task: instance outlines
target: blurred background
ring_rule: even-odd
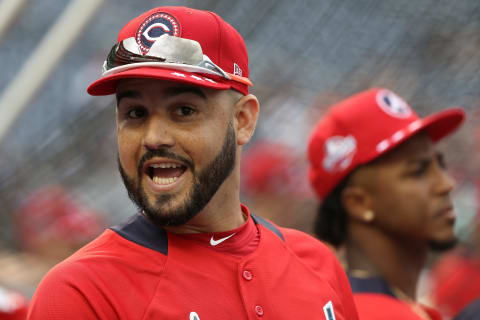
[[[455,197],[458,214],[457,232],[464,246],[472,249],[472,235],[477,223],[479,195],[480,105],[480,2],[476,0],[314,0],[308,1],[262,0],[133,1],[127,0],[0,0],[0,271],[0,285],[17,288],[29,298],[41,277],[50,266],[101,232],[105,227],[119,222],[136,211],[129,200],[117,171],[114,108],[112,97],[93,98],[87,95],[86,87],[99,76],[104,58],[116,40],[117,33],[125,23],[145,11],[159,5],[182,5],[214,11],[235,27],[244,38],[249,52],[250,78],[254,84],[252,91],[261,101],[261,113],[255,137],[245,151],[242,197],[255,213],[265,216],[284,226],[296,227],[310,233],[317,205],[307,182],[306,142],[311,127],[330,105],[356,92],[375,86],[389,87],[405,98],[421,116],[451,106],[463,106],[467,112],[467,124],[442,145],[451,169],[459,181]]]

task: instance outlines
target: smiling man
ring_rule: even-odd
[[[196,320],[205,319],[301,319],[356,320],[357,315],[347,277],[332,253],[319,241],[301,232],[280,227],[252,213],[239,199],[241,149],[250,139],[254,131],[260,104],[248,91],[248,55],[243,40],[236,30],[214,13],[181,7],[160,7],[147,12],[129,22],[120,32],[118,40],[106,59],[103,76],[87,88],[91,95],[116,95],[116,110],[119,169],[130,198],[139,207],[139,213],[123,224],[111,228],[49,272],[35,293],[29,312],[29,319],[176,319]]]
[[[252,134],[258,110],[258,103],[252,95],[242,97],[241,93],[228,90],[216,90],[185,85],[162,80],[142,79],[121,80],[117,87],[117,112],[119,159],[119,168],[126,187],[131,198],[155,225],[180,233],[200,232],[207,231],[212,232],[232,229],[244,222],[241,215],[230,215],[229,210],[232,203],[238,202],[238,194],[230,191],[238,189],[235,177],[232,173],[237,159],[237,144],[242,145],[246,143]],[[216,215],[196,217],[212,199],[210,206],[216,209]],[[213,197],[219,189],[221,196]]]
[[[454,247],[456,240],[453,230],[455,218],[451,195],[455,183],[447,172],[443,155],[434,144],[456,129],[464,120],[464,112],[456,107],[420,119],[404,100],[390,90],[379,88],[359,93],[335,105],[317,124],[309,142],[310,180],[321,201],[315,229],[317,236],[337,247],[345,246],[349,276],[360,319],[441,319],[440,314],[432,309],[417,303],[416,292],[418,279],[430,250],[443,250]]]

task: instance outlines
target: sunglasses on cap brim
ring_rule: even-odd
[[[252,84],[248,78],[228,73],[223,70],[211,61],[208,56],[204,54],[200,45],[197,41],[168,35],[164,34],[157,39],[146,54],[142,54],[141,49],[134,37],[127,38],[113,46],[108,55],[103,65],[103,77],[134,68],[145,67],[153,67],[173,69],[188,72],[215,75],[231,81],[234,81],[251,86]]]

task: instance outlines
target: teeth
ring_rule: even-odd
[[[180,166],[179,164],[173,163],[159,163],[155,164],[151,164],[150,167],[155,168],[179,168]]]
[[[169,178],[162,178],[155,176],[154,175],[153,180],[156,184],[163,185],[165,185],[173,183],[177,180],[177,177]]]

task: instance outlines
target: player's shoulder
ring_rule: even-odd
[[[146,247],[136,243],[126,238],[112,229],[107,229],[95,239],[58,264],[48,272],[44,280],[65,281],[71,281],[76,282],[83,278],[89,278],[91,274],[115,274],[119,272],[141,272],[141,269],[153,270],[162,268],[166,260],[166,256]],[[138,261],[144,261],[140,265]]]
[[[116,314],[111,309],[111,301],[124,299],[118,293],[139,288],[138,291],[144,293],[147,301],[153,293],[156,281],[160,281],[166,260],[165,255],[135,243],[111,229],[107,229],[102,234],[69,257],[52,268],[41,281],[32,300],[32,311],[39,315],[36,319],[43,319],[43,314],[48,311],[50,307],[66,312],[70,315],[71,311],[62,306],[74,304],[75,312],[92,314],[92,300],[96,306],[95,310],[109,309],[108,314]],[[55,301],[54,306],[48,301]],[[124,277],[129,273],[132,277]]]
[[[285,243],[294,251],[299,254],[303,255],[326,256],[330,256],[334,257],[334,253],[331,248],[321,241],[311,235],[299,230],[293,229],[291,228],[279,227],[280,232],[284,235]]]
[[[107,259],[114,261],[130,261],[138,266],[138,261],[142,261],[146,260],[154,264],[161,264],[165,259],[168,253],[168,239],[166,231],[158,228],[148,222],[146,218],[138,214],[132,216],[127,220],[106,230],[98,237],[81,249],[70,258],[71,261],[89,260],[94,261],[99,261]]]
[[[333,252],[327,245],[310,235],[300,230],[278,226],[274,222],[257,216],[254,217],[256,222],[277,236],[278,239],[281,239],[287,248],[295,254],[300,259],[309,264],[314,265],[319,268],[325,267],[328,264],[338,265],[338,261]]]
[[[321,241],[310,235],[302,231],[290,228],[280,227],[270,222],[278,234],[281,234],[285,248],[290,252],[292,257],[314,273],[329,282],[331,286],[341,291],[346,290],[351,291],[347,278],[343,269],[333,250]]]
[[[310,235],[302,231],[295,229],[280,226],[270,220],[258,215],[251,214],[253,219],[256,224],[261,226],[277,236],[280,239],[289,245],[298,243],[299,242],[305,242],[312,245],[322,247],[326,247],[323,243],[318,240]]]

